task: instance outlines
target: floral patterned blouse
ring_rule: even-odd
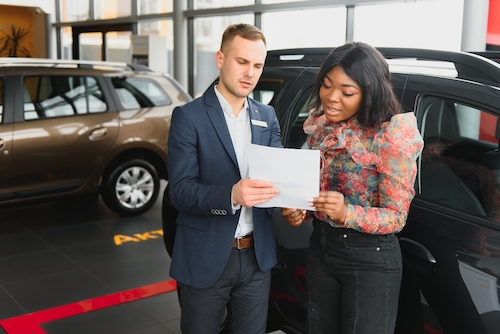
[[[341,223],[319,212],[313,212],[315,217],[335,227],[345,227],[372,234],[387,234],[400,231],[404,227],[411,202],[415,194],[414,185],[417,170],[416,160],[423,148],[423,142],[417,127],[416,119],[413,113],[406,113],[393,116],[390,121],[382,123],[378,128],[361,128],[356,117],[342,122],[330,122],[324,115],[315,117],[311,114],[304,123],[304,130],[307,135],[307,141],[310,148],[321,150],[321,176],[320,187],[321,191],[333,190],[343,194],[347,205],[347,214],[345,222]]]

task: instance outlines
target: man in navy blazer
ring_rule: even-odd
[[[216,64],[220,71],[219,81],[215,84],[201,97],[174,110],[168,144],[169,191],[170,201],[179,212],[170,272],[170,276],[177,280],[180,289],[181,311],[181,329],[184,334],[218,333],[224,317],[226,306],[230,304],[230,325],[232,332],[253,334],[265,333],[270,284],[270,270],[276,263],[275,243],[272,220],[273,208],[255,208],[254,205],[263,203],[276,196],[279,192],[271,182],[248,179],[248,165],[245,154],[245,146],[251,143],[265,146],[282,147],[279,124],[273,108],[247,97],[255,87],[261,75],[267,53],[265,37],[258,28],[247,24],[235,24],[227,27],[222,38],[221,48],[216,55]]]

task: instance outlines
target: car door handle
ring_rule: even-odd
[[[432,254],[425,246],[414,240],[402,236],[399,240],[401,249],[403,253],[407,254],[430,263],[432,264],[436,264],[436,260]]]
[[[106,137],[107,133],[107,128],[99,128],[92,131],[89,136],[90,140],[98,140],[103,138]]]

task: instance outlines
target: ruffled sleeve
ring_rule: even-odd
[[[371,159],[378,173],[378,205],[374,207],[367,207],[352,205],[348,205],[348,214],[344,226],[375,234],[385,234],[399,231],[404,227],[411,202],[415,194],[414,185],[417,170],[416,160],[423,147],[423,141],[417,127],[416,119],[413,113],[406,113],[393,116],[390,122],[384,123],[380,131],[376,134],[372,143],[371,154],[365,155],[365,159]]]
[[[413,113],[397,114],[391,118],[391,122],[385,124],[382,131],[378,133],[373,142],[373,150],[379,158],[376,165],[379,173],[387,174],[391,174],[397,177],[408,175],[409,169],[412,164],[408,164],[408,162],[414,162],[422,151],[423,147],[423,141],[417,127],[416,119]]]

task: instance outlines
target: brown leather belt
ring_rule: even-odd
[[[232,247],[235,248],[240,249],[244,249],[248,248],[253,247],[254,243],[254,237],[253,232],[248,235],[243,237],[238,238],[234,238]]]

